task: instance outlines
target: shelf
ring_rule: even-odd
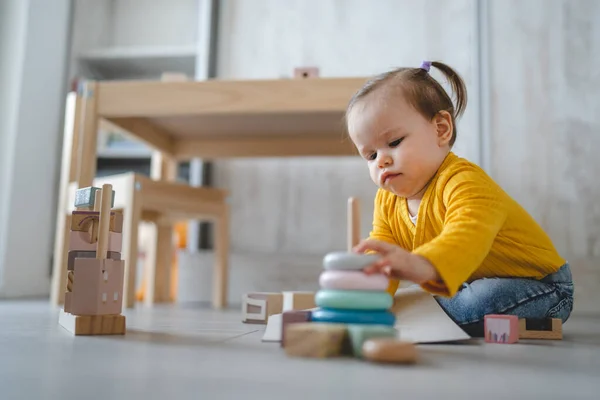
[[[193,44],[186,46],[140,46],[104,48],[91,50],[80,53],[77,58],[81,66],[95,79],[121,80],[138,79],[158,79],[163,72],[181,72],[191,77],[195,76],[196,56],[196,48]]]

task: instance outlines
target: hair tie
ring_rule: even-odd
[[[432,62],[431,64],[431,61],[423,61],[420,68],[426,71],[427,72],[429,72]]]

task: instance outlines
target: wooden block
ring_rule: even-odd
[[[99,219],[99,211],[88,211],[84,210],[78,211],[77,210],[72,212],[72,214],[70,230],[75,231],[81,231],[90,233],[90,235],[94,225],[96,230],[97,230]],[[109,229],[112,232],[122,233],[123,221],[123,216],[122,212],[115,211],[111,211]]]
[[[282,348],[285,339],[285,335],[286,327],[290,324],[296,323],[309,322],[311,318],[311,310],[293,310],[291,311],[287,311],[282,313],[282,325],[281,332],[282,336],[280,344]]]
[[[87,187],[81,188],[76,190],[75,197],[74,206],[78,208],[82,208],[84,207],[93,209],[95,204],[96,192],[102,189],[101,188],[95,187]],[[114,201],[115,193],[116,192],[112,191],[111,202],[111,208],[114,207]]]
[[[298,67],[294,69],[294,78],[302,78],[300,79],[309,78],[314,78],[319,77],[319,68],[317,67]]]
[[[362,352],[364,359],[374,362],[383,363],[408,364],[416,363],[418,359],[418,354],[416,346],[412,343],[408,342],[404,342],[393,338],[377,338],[375,339],[369,339],[364,342],[362,346]]]
[[[288,326],[283,345],[286,354],[290,356],[303,357],[324,358],[341,356],[347,354],[349,346],[349,340],[346,325],[342,324],[322,323],[309,322],[307,323],[295,323]]]
[[[76,231],[71,231],[69,234],[69,251],[92,251],[96,252],[97,246],[97,242],[91,244],[91,237],[88,232]],[[109,232],[108,241],[108,251],[111,252],[121,253],[122,249],[122,233],[113,232]]]
[[[75,259],[80,258],[96,258],[96,251],[70,251],[68,254],[68,262],[67,269],[73,272],[74,268]],[[121,253],[117,252],[109,251],[107,253],[107,258],[114,260],[121,260]]]
[[[503,343],[508,344],[517,343],[519,339],[519,320],[517,316],[513,315],[503,315],[492,314],[484,316],[484,324],[485,342],[492,343]]]
[[[71,311],[71,298],[72,294],[71,292],[67,292],[65,293],[64,304],[64,311],[68,313],[72,312]]]
[[[519,339],[534,339],[557,340],[562,340],[562,322],[560,319],[552,318],[537,319],[523,318],[519,320]]]
[[[65,311],[61,311],[59,315],[59,324],[67,331],[75,335],[124,335],[126,331],[126,317],[122,315],[99,315],[95,316],[83,315],[74,315]]]
[[[316,308],[315,299],[315,292],[295,291],[284,291],[283,294],[283,311],[302,310]]]
[[[75,260],[73,289],[70,304],[70,313],[77,315],[115,315],[121,313],[123,301],[122,301],[124,278],[124,261],[120,260],[89,258],[80,258]]]
[[[268,292],[258,292],[244,295],[242,301],[242,322],[247,323],[266,324],[269,316],[276,314],[282,313],[283,297],[282,293]]]

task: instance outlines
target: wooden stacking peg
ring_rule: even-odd
[[[347,219],[347,248],[348,252],[351,252],[353,247],[357,245],[360,241],[360,204],[358,199],[353,197],[348,198]]]
[[[96,255],[96,259],[102,260],[106,259],[108,247],[110,218],[112,197],[112,185],[108,184],[104,184],[102,188],[101,197],[100,216],[98,230],[98,238]]]

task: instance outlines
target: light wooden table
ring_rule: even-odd
[[[155,180],[175,180],[177,162],[197,157],[207,160],[244,157],[350,156],[358,154],[346,134],[344,115],[348,102],[357,89],[365,82],[366,78],[309,78],[299,79],[236,81],[186,81],[176,82],[154,81],[91,81],[83,83],[78,92],[79,104],[75,130],[79,133],[75,142],[77,158],[72,164],[70,181],[78,187],[92,186],[96,173],[98,129],[101,124],[115,125],[134,139],[145,143],[154,150],[151,178]],[[61,291],[55,290],[52,299],[58,299]],[[64,150],[63,158],[67,159],[68,151]],[[58,241],[55,249],[61,249]]]
[[[134,138],[139,140],[173,160],[183,160],[199,157],[207,160],[220,158],[247,157],[350,156],[357,153],[345,135],[344,114],[348,102],[352,95],[365,82],[365,78],[310,78],[305,79],[234,81],[166,82],[155,81],[133,82],[88,82],[84,91],[83,117],[82,156],[78,180],[81,187],[91,184],[96,172],[96,147],[99,120],[105,120],[125,130]]]

